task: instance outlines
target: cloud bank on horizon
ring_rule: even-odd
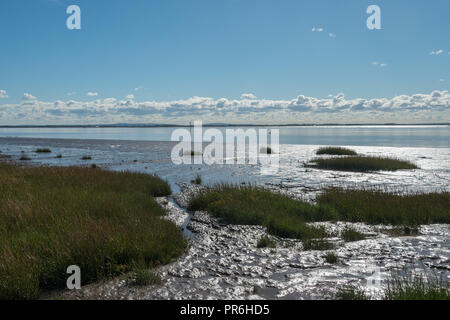
[[[426,94],[401,95],[391,98],[357,99],[347,99],[343,93],[323,99],[301,95],[291,100],[281,100],[259,99],[252,93],[243,93],[239,99],[200,97],[195,96],[186,100],[136,102],[133,94],[127,95],[125,99],[119,100],[115,98],[97,99],[89,101],[41,101],[30,93],[25,93],[20,103],[0,105],[0,125],[32,125],[87,124],[136,123],[159,123],[184,124],[192,120],[201,120],[205,123],[216,122],[258,124],[359,123],[446,123],[450,122],[450,92],[436,90]],[[5,90],[0,90],[0,95],[8,97]]]

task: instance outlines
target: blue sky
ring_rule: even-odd
[[[421,1],[393,0],[304,1],[294,0],[83,0],[1,0],[0,5],[0,115],[0,123],[69,123],[150,120],[169,122],[185,121],[194,110],[205,110],[194,115],[209,120],[233,121],[244,118],[269,120],[277,122],[315,122],[314,113],[328,101],[339,109],[339,101],[352,101],[345,111],[357,111],[362,98],[369,104],[374,99],[387,99],[382,106],[392,114],[383,119],[404,119],[403,113],[386,109],[395,97],[408,96],[413,103],[414,95],[422,94],[420,116],[416,110],[410,121],[419,122],[445,118],[449,122],[450,44],[450,0]],[[66,25],[66,7],[75,3],[81,7],[81,30],[67,30]],[[366,8],[373,3],[381,7],[381,30],[368,30],[366,26]],[[331,117],[326,121],[352,122],[350,114]],[[298,96],[309,98],[307,107],[298,105]],[[425,115],[424,102],[438,106]],[[286,115],[276,118],[277,103]],[[434,101],[431,92],[439,92],[438,102]],[[284,110],[293,103],[297,103],[297,109]],[[221,108],[221,101],[229,109],[213,110]],[[296,111],[294,119],[288,113]],[[207,103],[197,97],[208,98]],[[239,104],[243,100],[252,102]],[[370,118],[360,115],[362,120]]]

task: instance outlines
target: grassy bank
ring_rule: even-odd
[[[385,300],[450,300],[450,284],[448,281],[436,278],[437,277],[418,275],[410,275],[403,277],[393,277],[388,283],[384,297]]]
[[[191,210],[202,210],[207,211],[212,215],[232,224],[260,225],[265,226],[270,234],[282,237],[304,239],[308,239],[326,236],[325,231],[321,228],[309,227],[305,222],[318,217],[323,220],[330,219],[330,211],[301,201],[295,200],[283,195],[260,188],[251,186],[235,186],[221,185],[200,194],[190,200],[188,208]]]
[[[164,209],[157,204],[153,197],[170,194],[170,188],[166,182],[158,178],[146,174],[110,172],[97,169],[69,167],[63,168],[42,167],[30,168],[20,168],[9,165],[0,165],[0,250],[0,299],[30,299],[38,297],[41,290],[65,287],[67,277],[66,270],[69,265],[78,265],[81,269],[82,284],[129,271],[132,265],[139,263],[150,267],[165,263],[180,255],[185,247],[185,241],[177,227],[172,222],[159,218],[165,214]]]
[[[355,151],[347,148],[339,147],[320,147],[316,152],[317,155],[343,155],[356,156],[357,154]]]
[[[426,275],[408,274],[410,275],[402,276],[394,275],[388,280],[381,298],[384,300],[450,300],[450,283],[446,280],[440,279],[435,276],[430,275]],[[348,285],[338,289],[335,298],[341,300],[369,300],[373,298],[370,294],[362,289],[352,285]]]
[[[371,224],[413,225],[436,223],[450,223],[450,193],[436,193],[407,195],[403,195],[375,190],[358,190],[331,188],[318,196],[317,201],[318,205],[330,206],[335,209],[338,215],[338,219],[345,221],[358,222],[363,222]]]
[[[373,190],[366,190],[328,189],[318,196],[316,204],[312,204],[261,188],[249,186],[233,186],[221,185],[203,192],[192,199],[189,204],[189,209],[207,211],[212,215],[232,224],[264,225],[270,234],[282,237],[305,239],[320,238],[326,236],[324,229],[308,226],[305,222],[326,221],[337,221],[362,222],[370,224],[385,224],[394,225],[413,230],[418,224],[441,223],[450,223],[450,193],[439,193],[408,195],[400,195],[392,193]],[[364,235],[352,229],[346,229],[341,236],[347,241],[356,241],[364,239]]]
[[[414,164],[408,161],[396,159],[379,157],[359,156],[352,156],[348,157],[344,157],[323,159],[321,158],[311,160],[309,167],[328,170],[351,171],[361,172],[380,171],[394,171],[404,169],[417,169],[418,167]]]

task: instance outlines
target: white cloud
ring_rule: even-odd
[[[246,99],[250,99],[250,100],[258,98],[253,94],[251,93],[245,93],[241,95],[241,99],[243,100]]]
[[[444,51],[442,49],[438,49],[440,50],[432,51],[428,54],[433,55],[441,55]]]
[[[126,99],[130,100],[134,100],[134,95],[132,94],[130,94],[126,96]]]
[[[25,100],[17,104],[5,104],[0,106],[0,124],[65,124],[131,122],[174,123],[185,123],[191,120],[201,119],[205,122],[256,123],[346,123],[423,122],[431,117],[443,122],[450,122],[450,95],[448,91],[434,91],[428,94],[399,95],[392,98],[375,98],[371,99],[359,98],[349,99],[342,93],[326,98],[319,98],[300,95],[290,100],[244,99],[236,99],[201,97],[194,97],[184,100],[162,101],[148,101],[138,102],[133,100],[99,99],[87,102],[71,100],[50,102],[33,100],[32,103]]]
[[[23,100],[33,100],[37,99],[36,97],[31,94],[27,93],[24,93],[23,98]]]
[[[336,34],[330,33],[329,32],[329,37],[332,38],[336,38]]]
[[[8,98],[8,96],[6,90],[0,90],[0,98]]]
[[[382,67],[387,67],[387,64],[385,63],[380,63],[376,61],[375,61],[371,63],[372,65]]]
[[[318,27],[320,28],[313,27],[312,30],[312,32],[323,32],[324,30],[325,29]]]
[[[134,88],[134,91],[138,91],[142,89],[142,86],[141,86]]]
[[[438,81],[442,82],[445,82],[445,79],[441,79]]]
[[[88,91],[87,96],[92,97],[98,96],[98,93],[96,92],[89,92]]]

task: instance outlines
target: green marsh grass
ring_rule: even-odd
[[[276,241],[271,238],[272,237],[267,236],[263,236],[258,240],[257,244],[257,248],[275,248],[276,246]]]
[[[347,148],[339,147],[320,147],[316,152],[317,155],[345,155],[356,156],[357,154],[355,151]]]
[[[35,153],[51,153],[51,150],[48,148],[39,148],[35,150]]]
[[[357,287],[353,285],[347,285],[338,289],[337,293],[336,294],[336,298],[339,300],[370,300],[370,297],[366,294],[364,290]]]
[[[439,193],[417,194],[404,195],[380,190],[365,190],[332,188],[328,188],[325,192],[318,196],[316,200],[319,206],[329,206],[335,209],[338,215],[338,219],[343,221],[358,222],[364,222],[370,224],[388,224],[406,226],[416,226],[421,224],[442,223],[450,223],[450,193],[446,192]],[[410,227],[412,232],[418,227]]]
[[[338,258],[336,254],[333,252],[329,252],[331,253],[327,253],[324,257],[326,262],[332,264],[334,264],[338,262]]]
[[[405,169],[419,169],[416,165],[408,161],[390,158],[362,156],[350,156],[348,157],[318,158],[311,161],[308,167],[312,168],[330,170],[363,172],[380,171],[393,171]]]
[[[286,238],[309,239],[326,237],[326,233],[323,228],[306,225],[306,221],[317,220],[327,221],[333,214],[332,210],[324,207],[320,208],[312,204],[290,198],[290,197],[261,188],[253,186],[242,186],[220,185],[202,192],[190,200],[188,207],[192,211],[202,210],[206,211],[213,216],[222,219],[227,223],[245,225],[261,225],[267,228],[268,233],[274,235]]]
[[[264,147],[260,148],[260,153],[265,154],[269,154],[269,155],[274,153],[274,152],[271,147],[267,146],[268,147]]]
[[[191,183],[198,185],[201,185],[202,183],[202,179],[200,175],[198,173],[196,177],[196,178],[192,180],[191,179]]]
[[[211,189],[207,189],[191,199],[188,206],[189,210],[203,210],[227,223],[246,225],[260,225],[266,227],[269,234],[287,238],[310,239],[328,236],[323,228],[307,225],[306,222],[333,221],[363,222],[369,224],[380,224],[400,226],[407,226],[413,235],[417,225],[436,223],[450,223],[450,193],[446,192],[440,193],[418,194],[403,195],[379,190],[359,190],[335,188],[328,188],[316,198],[316,205],[291,198],[285,195],[259,187],[247,186],[220,185]],[[343,236],[349,241],[361,240],[363,236],[348,229]]]
[[[347,227],[342,231],[341,236],[344,241],[349,242],[364,240],[366,238],[364,234],[359,232],[356,230],[350,227]]]
[[[438,279],[437,276],[431,275],[410,275],[404,276],[395,276],[390,280],[388,282],[384,298],[386,300],[450,300],[450,284],[448,280]]]
[[[125,172],[112,172],[76,167],[55,168],[49,167],[20,168],[12,165],[0,165],[0,250],[0,299],[36,299],[42,291],[65,287],[67,278],[66,270],[69,265],[77,265],[81,268],[83,285],[97,280],[131,271],[134,261],[143,261],[148,268],[170,262],[184,251],[186,243],[179,229],[172,223],[162,218],[166,213],[153,197],[171,194],[169,184],[159,178],[144,174]]]
[[[136,269],[133,273],[134,278],[133,280],[133,284],[139,286],[155,285],[159,285],[162,284],[162,279],[160,275],[152,270],[144,267],[145,268],[140,268]]]

